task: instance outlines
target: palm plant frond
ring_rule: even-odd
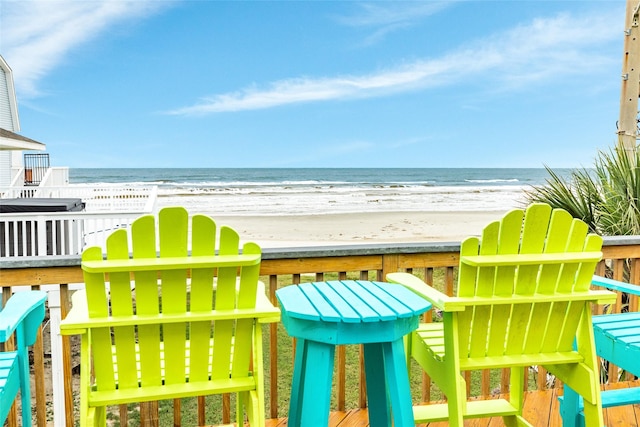
[[[590,175],[587,171],[583,171],[577,170],[572,172],[569,179],[565,179],[547,166],[544,166],[550,176],[545,186],[534,186],[530,189],[525,191],[525,196],[528,202],[544,202],[549,204],[555,208],[561,208],[567,211],[574,217],[579,218],[586,222],[592,230],[596,230],[595,210],[593,206],[597,203],[599,196],[599,191],[592,181]]]
[[[545,185],[533,187],[524,194],[528,202],[545,202],[556,208],[563,208],[573,216],[586,222],[592,231],[605,235],[640,235],[640,167],[640,153],[636,153],[636,159],[630,159],[624,150],[618,148],[607,152],[599,152],[594,167],[590,169],[585,168],[573,170],[568,177],[564,178],[545,165],[550,176]]]

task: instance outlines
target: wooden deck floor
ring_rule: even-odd
[[[558,411],[558,390],[553,390],[526,393],[524,414],[526,419],[535,426],[544,427],[562,427],[561,418]],[[604,409],[604,420],[606,426],[640,426],[640,405]],[[354,409],[346,412],[331,412],[329,427],[369,427],[367,410]],[[465,426],[474,427],[497,427],[505,426],[501,418],[485,418],[465,421]],[[286,418],[268,420],[265,427],[283,427],[287,426]],[[606,389],[623,387],[640,386],[640,380],[635,381],[608,385]],[[448,422],[437,422],[439,423],[418,424],[419,427],[448,427]]]

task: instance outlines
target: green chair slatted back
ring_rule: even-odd
[[[588,402],[588,426],[601,425],[602,416],[598,377],[590,315],[592,303],[602,303],[616,298],[614,294],[604,291],[589,291],[591,279],[601,255],[602,237],[589,233],[585,222],[573,218],[565,211],[542,203],[529,206],[526,211],[517,209],[507,213],[501,220],[489,224],[483,231],[481,238],[471,237],[461,243],[457,296],[449,297],[429,287],[416,277],[406,273],[389,273],[387,280],[403,284],[429,300],[443,312],[443,323],[423,324],[409,339],[409,351],[447,396],[448,404],[414,407],[416,422],[449,419],[451,425],[461,425],[464,417],[503,416],[507,425],[528,425],[522,416],[524,366],[542,365],[562,380],[575,386]],[[509,402],[500,400],[467,402],[465,381],[460,371],[511,367],[510,398]],[[577,339],[577,351],[573,347]]]
[[[158,220],[152,215],[143,216],[132,224],[130,236],[125,229],[116,230],[108,238],[106,244],[106,261],[99,247],[87,248],[82,257],[86,289],[86,319],[72,311],[62,325],[63,333],[76,333],[85,326],[89,331],[86,353],[90,352],[93,362],[93,383],[84,382],[87,392],[86,414],[80,415],[91,423],[104,425],[104,404],[136,402],[220,393],[240,392],[240,400],[247,408],[251,424],[263,425],[264,418],[261,327],[255,323],[278,321],[279,311],[265,298],[263,285],[259,283],[261,249],[255,243],[246,243],[240,252],[240,238],[233,229],[223,226],[218,229],[213,219],[203,215],[194,215],[190,225],[188,212],[182,208],[163,208],[158,215]]]
[[[598,259],[588,262],[549,263],[545,258],[520,266],[515,257],[513,264],[498,266],[490,264],[477,266],[461,262],[457,294],[461,297],[508,297],[512,295],[536,297],[529,302],[494,306],[488,305],[475,306],[461,313],[458,320],[461,356],[472,359],[476,357],[563,352],[571,351],[580,316],[585,307],[584,301],[545,301],[543,296],[588,291]],[[583,221],[573,219],[565,210],[552,210],[547,204],[530,210],[525,221],[523,210],[510,211],[501,221],[492,223],[484,229],[481,240],[474,237],[466,239],[461,246],[460,257],[483,255],[553,254],[589,252],[596,253],[602,248],[602,237],[588,233],[588,227]]]

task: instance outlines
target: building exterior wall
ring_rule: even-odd
[[[10,77],[3,67],[0,65],[0,127],[11,131],[15,131],[14,126],[14,121],[12,116],[11,97],[9,90]],[[11,151],[0,151],[0,187],[5,187],[10,185],[11,181],[12,153]]]
[[[15,132],[12,116],[12,114],[8,84],[8,78],[7,73],[0,65],[0,127]]]
[[[2,56],[0,56],[0,127],[6,130],[14,132],[20,132],[17,101],[15,91],[12,73],[11,69]],[[22,151],[8,150],[0,150],[0,187],[5,187],[10,185],[12,180],[12,176],[16,169],[22,167]]]

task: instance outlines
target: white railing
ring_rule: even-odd
[[[62,212],[21,212],[0,214],[0,259],[31,259],[37,257],[57,257],[81,254],[84,248],[95,245],[103,245],[107,235],[117,228],[127,228],[137,217],[154,211],[157,197],[157,187],[153,186],[112,186],[102,185],[98,188],[89,186],[33,187],[25,186],[0,188],[0,205],[3,199],[24,198],[27,204],[29,198],[70,198],[81,199],[85,205],[84,211]]]
[[[57,186],[35,187],[27,186],[5,187],[0,188],[0,199],[5,198],[80,198],[85,204],[85,211],[90,212],[127,212],[134,211],[153,212],[157,197],[157,186],[112,186],[101,184],[100,187],[74,185],[70,186]]]
[[[137,211],[113,213],[81,212],[27,213],[0,214],[0,258],[16,258],[27,259],[37,257],[56,257],[81,254],[85,247],[97,245],[102,246],[107,236],[115,229],[129,227],[136,218],[148,212]]]
[[[49,167],[46,172],[41,181],[38,187],[46,187],[65,186],[69,184],[69,167]],[[11,174],[12,178],[11,183],[11,188],[19,188],[23,186],[25,181],[25,171],[24,167],[13,167],[11,170]],[[5,189],[0,190],[0,197],[6,197],[2,195]]]
[[[69,184],[69,167],[49,167],[47,171],[40,184],[41,187],[52,186],[65,186]]]

